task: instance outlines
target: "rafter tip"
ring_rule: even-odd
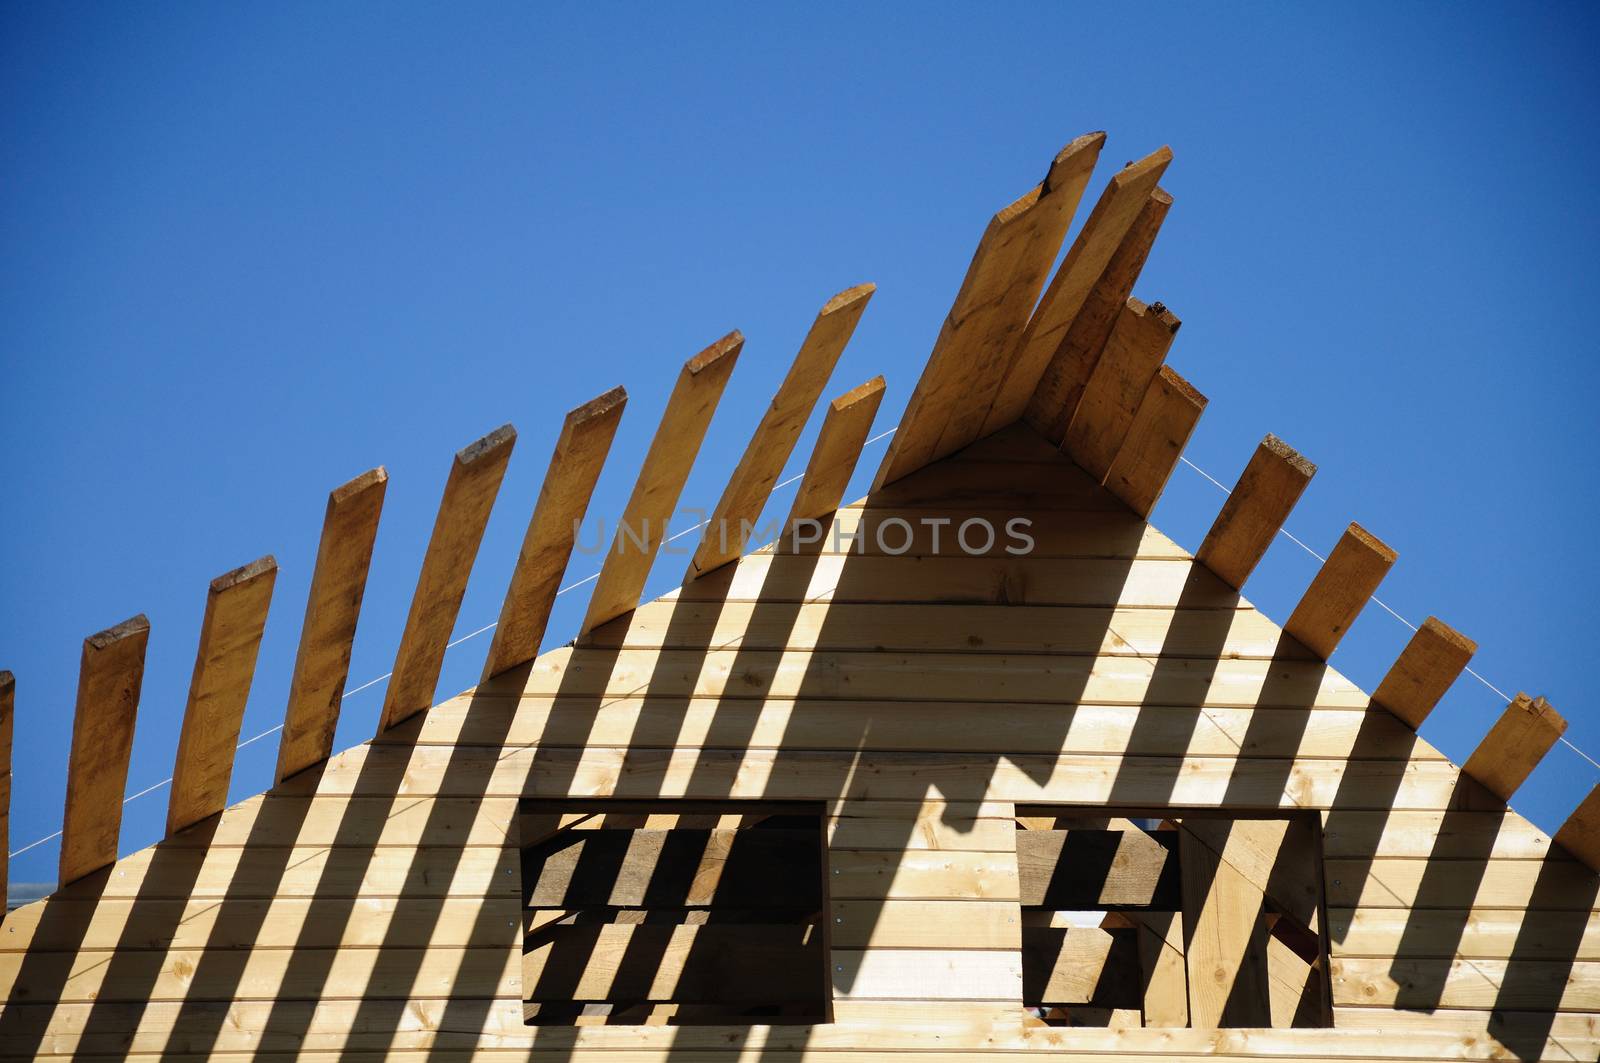
[[[150,625],[147,617],[142,612],[114,626],[89,636],[85,640],[86,646],[98,650],[102,650],[122,640],[149,633]]]
[[[1434,616],[1429,615],[1420,626],[1431,634],[1463,651],[1466,656],[1470,657],[1477,652],[1478,647],[1475,641],[1469,638]]]
[[[834,295],[826,302],[819,313],[819,316],[826,316],[869,300],[876,290],[876,285],[872,282],[866,282],[846,289]]]
[[[691,375],[697,375],[702,371],[728,357],[735,357],[742,348],[744,338],[740,330],[735,329],[696,354],[685,363],[684,370]]]
[[[270,554],[223,574],[212,581],[209,588],[211,594],[215,595],[239,585],[251,582],[269,574],[275,574],[278,566],[273,555]]]
[[[573,425],[580,425],[597,418],[602,417],[625,405],[628,399],[627,393],[624,387],[619,385],[569,411],[567,418]]]
[[[1317,466],[1275,434],[1268,433],[1263,439],[1261,447],[1280,458],[1308,480],[1317,472]]]
[[[1396,551],[1356,522],[1351,522],[1347,528],[1346,533],[1374,552],[1387,564],[1391,564],[1397,559],[1398,555]]]

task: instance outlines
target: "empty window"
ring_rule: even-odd
[[[1176,810],[1109,815],[1042,806],[1017,807],[1025,1007],[1035,1019],[1050,1025],[1184,1027],[1316,1027],[1329,1025],[1320,832],[1316,817],[1236,818]]]
[[[826,1021],[830,994],[826,965],[824,865],[825,842],[821,806],[771,803],[532,799],[521,802],[519,819],[524,912],[523,977],[526,1021],[530,1024],[613,1024],[808,1023]]]

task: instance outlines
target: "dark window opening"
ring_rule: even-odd
[[[1106,815],[1048,806],[1017,806],[1017,837],[1022,925],[1024,1006],[1032,1022],[1059,1026],[1146,1027],[1327,1027],[1330,1017],[1320,825],[1315,815],[1251,818],[1178,810]]]
[[[525,1021],[532,1025],[623,1024],[815,1023],[827,1021],[830,995],[825,934],[825,838],[821,805],[790,803],[525,799],[519,809],[523,903],[523,988]]]

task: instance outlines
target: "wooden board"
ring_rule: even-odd
[[[1130,295],[1173,200],[1163,189],[1153,189],[1045,366],[1024,412],[1025,419],[1055,445],[1061,442],[1085,384],[1102,354],[1113,326]]]
[[[1600,786],[1596,786],[1571,813],[1555,836],[1555,842],[1593,870],[1600,871]]]
[[[1140,403],[1155,378],[1181,324],[1177,317],[1161,306],[1151,307],[1131,297],[1117,318],[1103,352],[1089,376],[1062,441],[1062,450],[1097,482],[1103,482],[1132,425]]]
[[[853,475],[885,390],[884,377],[877,376],[833,399],[830,403],[783,528],[787,534],[801,521],[817,520],[837,510]],[[819,542],[830,541],[819,536]]]
[[[689,359],[681,370],[643,464],[594,588],[580,632],[585,633],[637,606],[657,552],[666,537],[666,529],[724,389],[743,346],[743,337],[736,329]]]
[[[983,427],[992,432],[1021,418],[1046,368],[1158,184],[1173,156],[1169,148],[1163,147],[1114,173],[1029,319],[1006,368],[1004,379]]]
[[[1104,482],[1106,488],[1142,518],[1149,516],[1190,438],[1207,403],[1207,399],[1168,366],[1162,365],[1146,389],[1120,448],[1107,471]]]
[[[1016,836],[1021,904],[1061,910],[1131,907],[1177,910],[1181,903],[1177,860],[1173,854],[1176,839],[1134,829],[1119,830],[1022,830]]]
[[[626,390],[616,387],[568,413],[563,423],[525,535],[486,659],[482,678],[488,678],[535,658],[577,534],[627,402]]]
[[[865,283],[836,294],[821,309],[786,376],[759,423],[712,514],[685,576],[689,580],[739,557],[817,401],[876,287]]]
[[[236,748],[278,567],[270,555],[215,579],[209,588],[172,779],[167,818],[167,834],[172,834],[220,812],[226,805]]]
[[[1475,643],[1430,615],[1414,635],[1373,693],[1373,700],[1388,709],[1414,729],[1418,728],[1467,665],[1477,648]]]
[[[378,466],[336,489],[329,495],[293,672],[275,773],[278,782],[327,759],[331,752],[358,620],[387,483],[387,471]]]
[[[1351,523],[1309,586],[1284,626],[1285,632],[1324,659],[1331,655],[1395,561],[1396,552],[1356,523]]]
[[[1520,692],[1507,707],[1500,718],[1471,754],[1463,768],[1464,773],[1475,779],[1502,800],[1509,800],[1543,757],[1566,731],[1567,723],[1543,698],[1533,698]]]
[[[15,690],[14,674],[7,670],[0,670],[0,854],[10,854],[9,817],[12,782],[12,748]],[[8,885],[7,874],[9,859],[0,859],[0,896],[5,896]]]
[[[1266,965],[1266,925],[1262,917],[1263,891],[1260,885],[1236,868],[1237,851],[1250,843],[1246,821],[1194,820],[1179,824],[1179,852],[1183,898],[1185,950],[1189,969],[1189,1007],[1191,1023],[1196,1027],[1243,1026],[1272,1026]]]
[[[458,452],[451,466],[387,687],[378,732],[385,730],[431,706],[447,647],[483,535],[517,435],[507,424]]]
[[[150,626],[142,614],[85,639],[82,649],[69,764],[59,866],[60,883],[69,884],[116,861],[125,788]]]
[[[1241,588],[1265,553],[1314,474],[1316,467],[1275,436],[1269,435],[1257,447],[1194,557],[1231,587]]]

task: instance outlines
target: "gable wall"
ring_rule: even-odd
[[[964,1058],[1023,1049],[1071,1049],[1077,1054],[1243,1054],[1297,1058],[1595,1057],[1600,1051],[1600,925],[1596,879],[1367,698],[1025,430],[1009,430],[839,513],[846,529],[896,516],[1030,516],[1037,545],[1030,557],[933,555],[924,530],[904,556],[756,553],[420,717],[204,824],[8,917],[0,936],[0,1052],[18,1054],[365,1052],[527,1054],[635,1063],[672,1049],[717,1061],[811,1050],[843,1063],[886,1049]],[[834,1023],[812,1027],[523,1027],[517,798],[572,795],[822,800],[828,803]],[[1209,1031],[1022,1029],[1014,803],[1320,811],[1337,1030]]]

